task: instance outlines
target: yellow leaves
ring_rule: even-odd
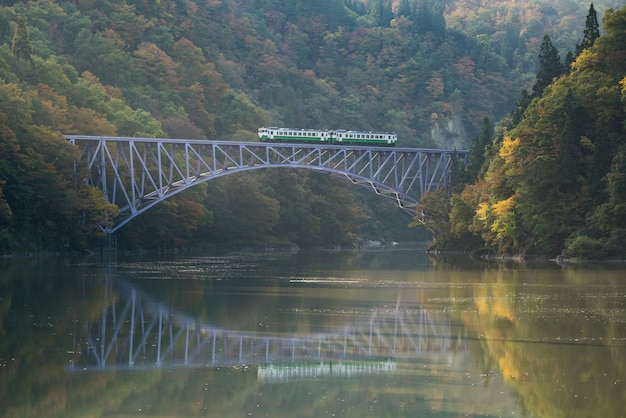
[[[589,69],[596,68],[598,64],[600,59],[597,53],[593,52],[589,49],[584,49],[577,57],[575,61],[571,65],[571,73],[577,73],[581,71],[586,71]]]
[[[507,199],[499,201],[493,204],[492,209],[494,220],[491,226],[491,231],[496,234],[497,239],[513,238],[514,231],[516,227],[514,212],[513,212],[516,196],[515,194]]]
[[[484,222],[490,221],[492,224],[491,229],[495,231],[496,227],[495,224],[501,222],[508,217],[508,215],[513,213],[515,206],[515,202],[518,195],[515,194],[504,200],[497,201],[494,203],[480,202],[476,211],[476,215],[478,219]]]
[[[479,203],[478,208],[476,211],[476,215],[478,219],[484,222],[487,220],[487,217],[489,209],[489,204],[484,202],[480,202],[482,203]]]
[[[507,199],[502,200],[497,202],[493,205],[493,212],[496,217],[503,217],[513,209],[515,201],[515,194]]]
[[[510,242],[516,241],[518,227],[515,212],[515,205],[519,195],[515,194],[507,198],[493,202],[480,202],[476,211],[476,219],[482,223],[483,236],[486,242],[490,241],[494,244],[505,241]]]
[[[519,148],[520,142],[519,138],[512,139],[510,136],[506,136],[503,141],[501,147],[499,151],[499,155],[507,164],[511,163],[514,157],[516,152]]]

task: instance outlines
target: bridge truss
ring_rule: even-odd
[[[197,184],[229,174],[262,168],[298,168],[327,173],[347,180],[356,185],[363,186],[392,201],[409,214],[414,215],[416,204],[424,193],[434,190],[447,184],[454,163],[467,164],[470,151],[346,146],[311,144],[286,144],[222,141],[66,135],[66,138],[82,150],[81,158],[87,161],[89,172],[87,181],[101,189],[109,202],[117,205],[121,210],[112,225],[101,226],[106,233],[113,233],[135,217],[167,198]]]

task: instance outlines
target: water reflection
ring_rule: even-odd
[[[454,353],[468,349],[463,335],[451,325],[447,311],[432,314],[424,308],[397,303],[394,308],[361,307],[344,316],[345,325],[336,324],[330,329],[313,333],[280,333],[248,331],[228,329],[175,310],[121,279],[114,280],[109,276],[103,284],[103,312],[97,321],[84,320],[83,344],[78,345],[71,364],[71,370],[101,370],[113,367],[117,369],[143,367],[204,367],[266,365],[282,364],[280,368],[263,368],[259,375],[279,375],[281,371],[292,379],[298,376],[307,377],[310,371],[314,377],[350,373],[376,373],[395,370],[388,362],[397,358],[414,359],[425,353]],[[292,363],[294,368],[305,373],[290,371],[287,363]]]
[[[623,395],[626,391],[626,270],[614,269],[449,263],[401,250],[387,253],[237,254],[165,259],[120,260],[108,266],[52,260],[23,263],[7,261],[0,264],[0,412],[3,417],[168,416],[176,417],[305,416],[514,416],[551,417],[626,416]]]

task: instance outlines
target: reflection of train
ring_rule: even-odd
[[[397,141],[397,135],[394,133],[372,132],[364,131],[328,130],[298,129],[271,127],[267,128],[263,127],[258,129],[258,135],[261,141],[274,142],[290,142],[315,143],[369,145],[394,146]]]

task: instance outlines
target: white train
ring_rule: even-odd
[[[343,130],[325,130],[303,129],[284,128],[274,127],[262,127],[258,129],[258,136],[261,141],[274,142],[321,143],[335,144],[391,146],[395,146],[398,137],[395,133]]]

